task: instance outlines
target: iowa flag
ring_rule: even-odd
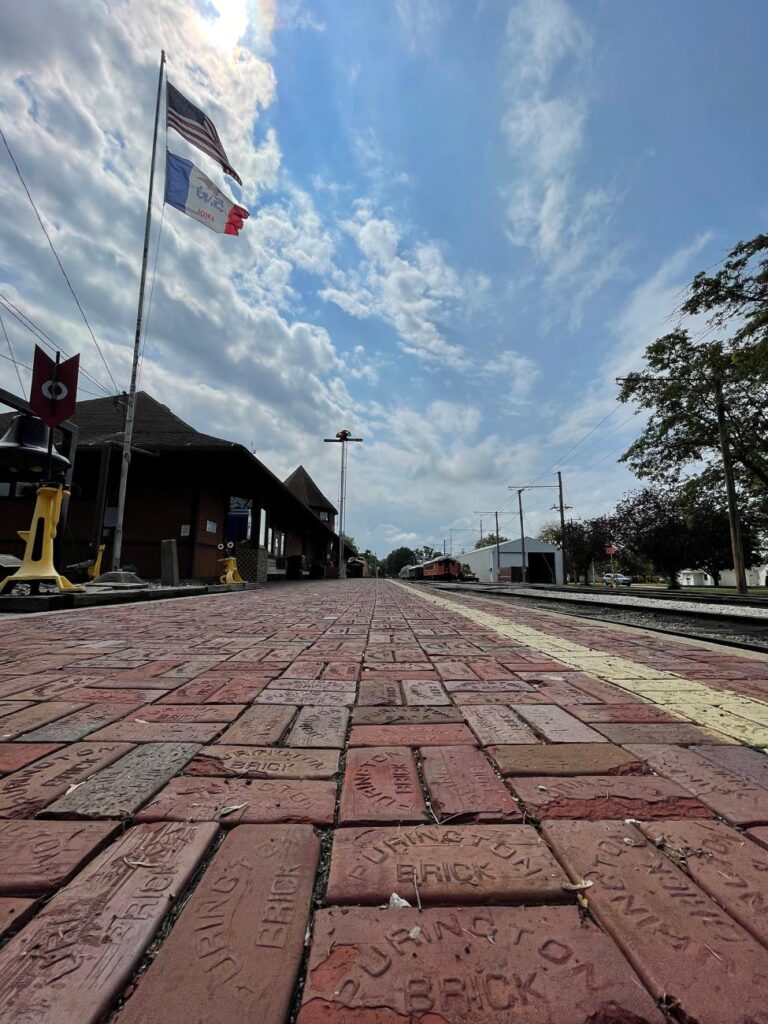
[[[165,201],[218,233],[238,235],[249,213],[246,209],[236,204],[190,161],[167,151],[165,195]]]

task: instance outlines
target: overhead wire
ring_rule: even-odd
[[[119,389],[107,363],[106,359],[80,302],[39,212],[2,128],[0,128],[0,135],[13,165],[51,250],[89,333],[97,350],[117,394]]]
[[[0,358],[4,359],[10,362],[14,362],[17,368],[17,373],[19,367],[30,371],[30,374],[33,370],[33,367],[27,364],[9,356],[6,356],[4,353],[0,353]],[[78,391],[90,395],[95,398],[100,398],[104,397],[78,384]],[[20,378],[19,377],[22,390],[22,392],[25,390]],[[110,395],[110,397],[117,398],[117,396]]]
[[[69,353],[64,352],[49,335],[14,303],[0,292],[0,305],[28,330],[45,346],[54,352],[60,350],[66,359]],[[108,397],[113,397],[113,394],[107,386],[102,383],[82,367],[79,372],[105,393]]]
[[[24,386],[22,381],[18,362],[15,357],[9,336],[6,329],[4,321],[0,314],[0,327],[1,325],[10,354],[10,358],[14,365],[22,394],[24,391]]]

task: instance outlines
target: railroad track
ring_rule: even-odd
[[[743,617],[736,613],[713,614],[711,606],[700,616],[687,609],[673,610],[611,604],[610,597],[584,604],[560,595],[562,588],[549,588],[540,593],[522,592],[475,584],[419,583],[415,585],[456,592],[460,592],[497,601],[515,604],[527,608],[537,608],[669,635],[721,644],[726,646],[768,654],[768,622]],[[768,602],[756,600],[750,606],[767,606]],[[569,588],[567,593],[593,592]],[[706,599],[706,604],[712,604],[711,599]]]

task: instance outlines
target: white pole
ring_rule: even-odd
[[[342,440],[341,445],[341,466],[340,489],[339,506],[340,504],[339,517],[340,524],[339,533],[339,579],[346,579],[346,568],[344,558],[345,505],[346,489],[346,442]]]
[[[134,422],[138,364],[140,349],[143,306],[148,256],[154,177],[157,145],[157,133],[161,100],[165,54],[162,50],[158,80],[147,210],[146,215],[142,265],[130,387],[127,404],[118,497],[117,512],[112,555],[112,571],[119,570],[121,562],[127,480],[131,456],[131,444]]]

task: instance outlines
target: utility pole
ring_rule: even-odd
[[[496,543],[495,541],[496,555],[496,582],[498,583],[500,579],[500,549],[499,532],[498,511],[495,511]]]
[[[479,522],[480,532],[480,537],[479,537],[482,547],[483,535],[483,519],[481,515],[480,518]]]
[[[746,594],[748,589],[746,579],[741,531],[731,455],[726,422],[725,405],[721,382],[717,377],[714,382],[716,409],[728,510],[731,543],[737,589],[740,594]]]
[[[522,498],[523,490],[521,487],[518,491],[519,517],[521,536],[521,564],[522,582],[527,583],[526,549],[525,544],[524,522]]]
[[[565,508],[563,494],[563,490],[562,475],[561,471],[557,471],[559,498],[559,509],[561,529],[561,547],[563,559],[563,564],[564,582],[567,583],[567,556],[566,537],[565,514]]]
[[[495,517],[496,539],[495,545],[496,561],[496,579],[492,582],[498,582],[500,577],[500,553],[499,530],[499,523],[498,519],[499,513],[498,509],[491,512],[473,512],[473,515],[483,516],[484,515],[492,515]]]
[[[336,433],[335,438],[325,438],[324,443],[341,443],[341,470],[339,500],[339,530],[338,539],[339,579],[346,579],[346,564],[344,558],[344,546],[346,499],[347,451],[347,443],[352,442],[363,443],[363,438],[351,437],[351,431],[343,429]]]
[[[715,405],[726,495],[734,570],[738,592],[744,595],[748,592],[743,552],[743,548],[739,515],[726,417],[726,410],[721,378],[715,376],[711,382],[715,400]],[[650,380],[665,382],[674,378],[646,378]],[[615,378],[620,386],[627,378]],[[705,383],[710,384],[709,379],[705,378]]]

